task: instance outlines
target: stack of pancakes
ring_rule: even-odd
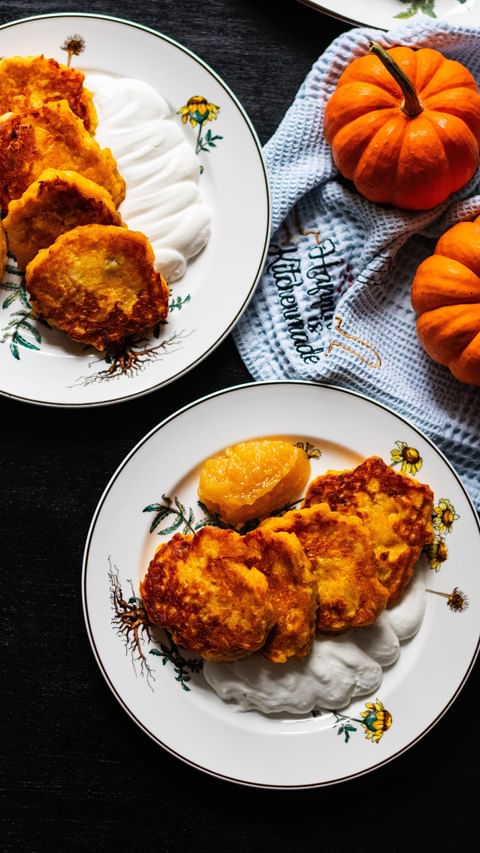
[[[432,541],[433,494],[430,487],[392,469],[374,455],[352,470],[326,473],[311,482],[301,508],[262,521],[257,528],[244,536],[233,530],[206,526],[190,536],[178,534],[158,548],[141,584],[141,595],[150,622],[168,630],[176,643],[209,660],[226,661],[241,658],[261,649],[270,661],[282,663],[291,658],[303,658],[309,653],[316,631],[334,633],[370,625],[386,607],[396,602],[411,579],[423,547]]]
[[[93,136],[98,122],[92,96],[84,86],[84,74],[43,56],[25,57],[16,56],[0,60],[0,204],[4,218],[1,226],[0,263],[6,259],[5,240],[20,269],[25,270],[26,285],[35,315],[65,332],[73,339],[103,350],[122,345],[129,337],[146,331],[165,319],[168,309],[168,288],[162,276],[155,270],[153,249],[144,234],[127,230],[117,209],[125,195],[125,184],[110,149],[100,147]]]

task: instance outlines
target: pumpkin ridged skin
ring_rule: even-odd
[[[447,257],[461,263],[473,272],[480,277],[480,216],[473,221],[457,223],[445,232],[438,240],[435,249],[435,254]]]
[[[452,373],[455,377],[467,384],[476,385],[480,385],[480,332],[475,337],[456,359],[452,360],[449,366]]]
[[[480,135],[480,97],[474,77],[461,63],[446,58],[438,51],[428,48],[417,49],[397,47],[386,51],[413,84],[422,108],[417,115],[408,115],[403,111],[404,97],[401,87],[376,55],[370,54],[353,60],[341,76],[336,89],[327,104],[325,116],[325,137],[330,144],[336,165],[342,175],[353,182],[358,192],[371,201],[413,210],[426,210],[435,207],[470,180],[478,167]]]
[[[438,241],[433,255],[429,256],[419,265],[412,283],[411,297],[413,307],[417,315],[417,333],[426,352],[437,362],[448,367],[455,377],[466,384],[480,385],[480,217],[473,222],[459,223],[448,230]]]

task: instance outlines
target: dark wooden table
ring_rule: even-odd
[[[453,707],[429,734],[410,751],[378,771],[342,785],[305,791],[279,792],[236,786],[199,772],[159,748],[135,726],[110,693],[92,655],[83,620],[81,600],[82,555],[89,523],[105,484],[131,447],[165,416],[200,396],[250,379],[229,336],[203,363],[172,385],[131,402],[87,410],[49,409],[0,398],[1,507],[0,511],[2,646],[2,790],[0,850],[26,853],[66,851],[137,851],[148,848],[168,853],[187,848],[194,851],[329,850],[471,850],[470,828],[475,827],[480,764],[477,713],[478,666]],[[82,10],[128,18],[163,32],[199,54],[223,77],[249,113],[262,143],[272,135],[314,60],[348,25],[292,0],[144,0],[142,4],[129,0],[91,0]],[[32,15],[58,11],[80,11],[77,0],[18,2],[0,2],[0,23]]]

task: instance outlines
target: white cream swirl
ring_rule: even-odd
[[[170,284],[184,275],[188,261],[202,250],[210,237],[212,216],[209,206],[203,201],[199,188],[199,162],[192,147],[186,140],[167,103],[153,87],[142,81],[130,78],[117,78],[103,73],[88,73],[84,84],[93,93],[99,119],[96,137],[101,147],[109,147],[116,159],[119,170],[126,182],[126,197],[119,209],[124,220],[130,229],[142,231],[152,243],[157,267]]]
[[[338,710],[346,707],[354,698],[374,693],[382,682],[383,670],[396,662],[401,652],[401,643],[413,637],[420,629],[424,616],[426,600],[426,568],[418,564],[413,581],[397,605],[383,612],[375,624],[366,628],[352,630],[331,638],[325,636],[316,638],[310,655],[302,661],[290,661],[282,665],[270,663],[260,653],[232,663],[205,663],[203,670],[206,681],[222,700],[235,702],[244,710],[257,710],[266,714],[279,713],[305,714],[317,707],[326,710]]]

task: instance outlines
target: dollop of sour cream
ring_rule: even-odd
[[[166,100],[149,84],[133,78],[119,78],[101,73],[87,73],[84,84],[92,92],[99,119],[96,138],[101,146],[110,148],[117,162],[118,168],[126,182],[126,197],[118,209],[129,229],[143,232],[150,240],[155,256],[156,267],[170,284],[184,276],[188,261],[200,252],[208,242],[211,232],[212,212],[202,197],[199,187],[200,165],[192,147],[187,141]]]
[[[268,714],[277,713],[306,714],[317,708],[334,711],[346,707],[354,698],[371,694],[379,688],[383,678],[383,670],[396,662],[401,652],[401,644],[415,636],[422,624],[426,603],[426,568],[419,563],[413,580],[398,603],[383,613],[372,626],[348,631],[334,637],[316,636],[310,656],[300,661],[291,660],[282,665],[270,663],[259,653],[232,663],[205,662],[203,670],[206,681],[223,701],[235,701],[242,710],[255,710]]]

